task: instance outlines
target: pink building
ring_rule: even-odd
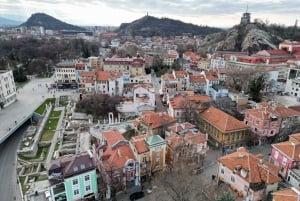
[[[289,136],[289,141],[275,144],[272,144],[272,149],[270,157],[270,162],[274,164],[280,168],[280,175],[284,177],[285,178],[287,178],[288,172],[288,170],[295,168],[298,168],[300,165],[300,133],[298,133]]]
[[[257,108],[245,110],[245,112],[244,123],[249,126],[253,134],[253,142],[255,143],[264,144],[268,138],[274,139],[276,134],[279,133],[282,118],[281,117],[276,110],[276,105],[273,104],[275,103],[262,103],[257,105]]]
[[[254,155],[248,152],[244,147],[239,147],[236,152],[226,155],[218,159],[219,163],[218,168],[217,178],[219,182],[223,182],[230,185],[234,192],[235,192],[241,197],[248,201],[259,201],[263,200],[267,196],[269,192],[276,191],[279,183],[281,179],[277,176],[279,171],[279,168],[272,164],[268,162],[263,160],[263,155]]]

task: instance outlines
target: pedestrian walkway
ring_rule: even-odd
[[[18,89],[17,97],[17,101],[13,103],[4,109],[0,110],[0,144],[8,138],[18,128],[25,122],[30,119],[34,111],[42,104],[45,99],[53,97],[58,97],[64,95],[71,95],[73,91],[69,90],[61,91],[49,90],[47,86],[50,86],[51,83],[53,83],[53,78],[45,78],[41,79],[35,78],[26,83],[22,88]]]

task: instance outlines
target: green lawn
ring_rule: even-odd
[[[54,135],[54,133],[55,131],[44,130],[42,136],[40,140],[40,141],[44,142],[42,141],[51,141]]]
[[[50,117],[60,117],[61,114],[61,110],[57,111],[53,111],[55,110],[51,111]]]
[[[53,106],[55,103],[55,98],[49,98],[45,100],[44,103],[39,106],[35,111],[37,113],[41,115],[43,115],[45,111],[46,105],[47,104],[50,102],[52,102]]]
[[[48,130],[51,131],[56,130],[57,125],[59,120],[59,118],[49,118],[45,126],[44,130]]]

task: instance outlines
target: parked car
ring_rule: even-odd
[[[129,198],[130,198],[131,201],[132,201],[136,200],[145,196],[145,193],[143,191],[139,191],[139,192],[132,193]]]

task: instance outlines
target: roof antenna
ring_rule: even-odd
[[[248,5],[247,3],[246,9],[246,13],[248,13]]]

